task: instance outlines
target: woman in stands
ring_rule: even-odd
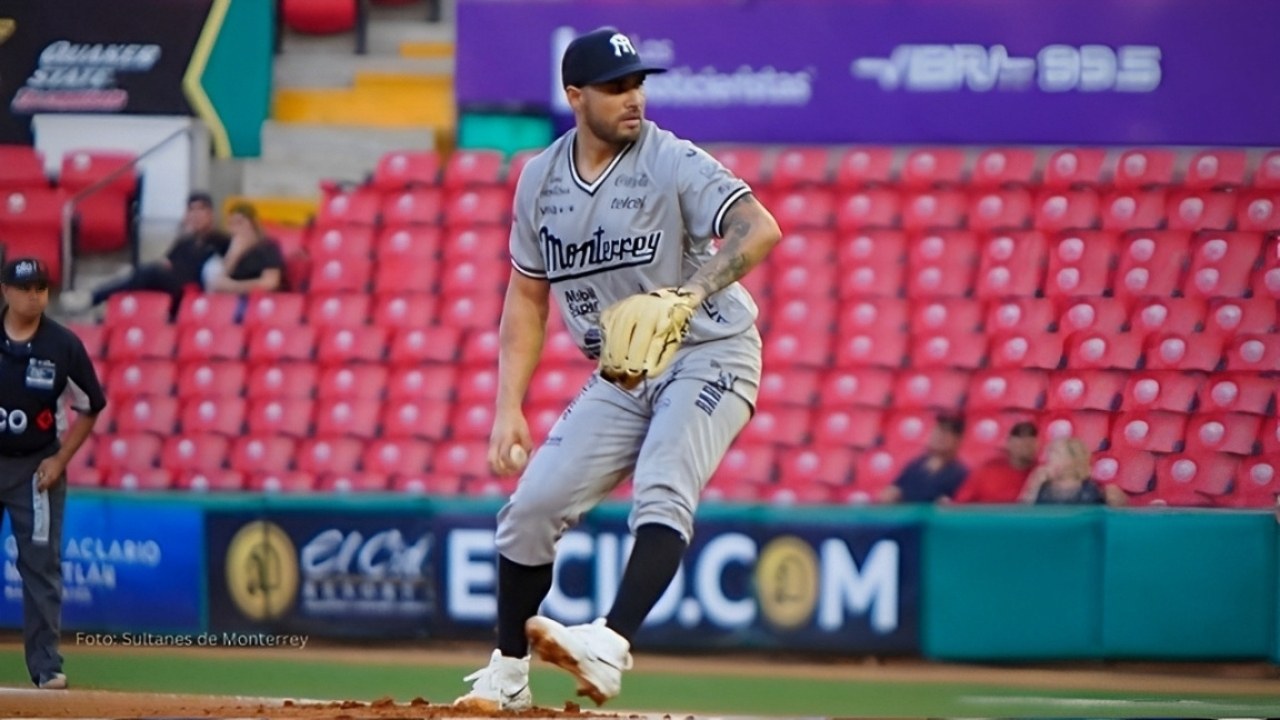
[[[247,294],[253,292],[273,291],[283,289],[284,261],[282,251],[276,241],[264,235],[258,220],[255,208],[247,203],[239,203],[230,208],[225,226],[232,236],[225,255],[212,257],[205,266],[203,275],[205,291]]]
[[[1090,452],[1079,438],[1060,438],[1052,441],[1047,448],[1044,461],[1033,470],[1021,498],[1024,502],[1038,504],[1098,504],[1121,505],[1126,501],[1123,491],[1111,486],[1104,488],[1091,478]]]

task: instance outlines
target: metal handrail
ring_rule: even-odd
[[[81,202],[109,185],[126,172],[133,170],[140,162],[156,152],[180,136],[189,135],[195,130],[195,125],[190,124],[173,132],[154,145],[146,149],[129,162],[117,168],[102,178],[78,192],[65,202],[62,209],[62,240],[63,274],[61,286],[65,290],[74,290],[74,267],[72,227],[76,208]],[[140,238],[135,238],[134,243],[140,242]]]

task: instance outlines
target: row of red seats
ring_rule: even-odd
[[[379,226],[402,227],[439,224],[464,227],[489,224],[504,225],[509,222],[512,203],[512,191],[505,186],[470,186],[447,192],[432,188],[382,190],[373,186],[346,188],[326,183],[322,188],[322,195],[314,222],[320,228],[351,226]]]
[[[978,230],[1034,228],[1049,231],[1080,229],[1128,230],[1132,229],[1223,230],[1235,228],[1252,231],[1280,230],[1280,189],[1255,189],[1243,191],[1186,190],[1182,188],[1100,193],[1092,189],[1061,190],[1031,187],[995,190],[951,189],[908,190],[894,185],[841,191],[825,185],[780,191],[762,190],[755,191],[785,231],[832,228],[848,231],[869,227],[901,227],[911,231],[933,228],[968,228]],[[459,216],[451,221],[467,221],[469,216]]]
[[[915,189],[963,184],[983,188],[1040,184],[1057,190],[1088,185],[1126,189],[1174,185],[1198,189],[1248,186],[1265,189],[1280,188],[1280,150],[1269,151],[1252,164],[1245,151],[1217,149],[1194,153],[1181,163],[1175,151],[1156,148],[1137,148],[1120,152],[1111,162],[1108,150],[1097,148],[1064,148],[1051,153],[1042,164],[1036,150],[1021,148],[989,148],[978,153],[970,169],[967,150],[951,147],[925,147],[901,153],[894,148],[869,146],[830,149],[826,147],[795,147],[726,146],[713,148],[711,153],[742,179],[754,185],[788,188],[833,183],[842,189],[894,183]]]

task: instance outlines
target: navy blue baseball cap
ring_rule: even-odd
[[[17,286],[48,285],[50,281],[50,275],[47,265],[38,259],[30,258],[19,258],[6,263],[0,273],[0,284]]]
[[[635,73],[648,74],[665,72],[666,68],[643,62],[629,38],[614,27],[603,27],[573,39],[566,49],[561,64],[563,86],[581,87],[610,82]]]

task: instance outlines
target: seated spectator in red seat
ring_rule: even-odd
[[[216,228],[212,197],[206,192],[195,192],[189,196],[181,233],[167,252],[164,259],[140,265],[124,278],[106,283],[91,293],[80,291],[69,291],[62,294],[60,302],[63,309],[72,313],[80,313],[107,300],[113,294],[128,291],[156,291],[169,293],[172,299],[171,316],[175,318],[186,286],[200,284],[202,269],[209,260],[226,252],[231,241],[227,234]]]
[[[1056,439],[1049,444],[1044,461],[1032,471],[1022,497],[1023,502],[1043,505],[1056,504],[1076,504],[1081,505],[1098,504],[1123,505],[1126,499],[1122,490],[1113,486],[1104,488],[1091,478],[1091,460],[1089,451],[1081,439],[1071,437]]]
[[[986,504],[1017,503],[1026,485],[1036,460],[1038,430],[1033,423],[1023,421],[1012,426],[1006,442],[1006,456],[988,461],[969,474],[968,478],[954,497],[956,503],[982,503]]]
[[[883,503],[932,503],[944,498],[951,499],[962,485],[968,473],[967,468],[956,459],[964,430],[964,420],[958,416],[940,415],[927,441],[925,453],[905,466],[894,483],[881,492],[878,499]]]
[[[282,290],[284,265],[283,254],[278,243],[264,234],[258,221],[256,209],[246,203],[238,203],[229,210],[226,226],[231,233],[230,245],[221,257],[210,258],[203,270],[204,286],[207,291],[245,294],[253,292]]]

